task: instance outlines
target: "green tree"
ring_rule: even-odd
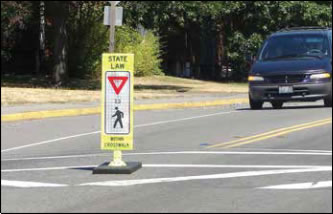
[[[70,15],[68,21],[68,34],[70,35],[68,38],[68,48],[69,54],[68,59],[69,73],[69,77],[74,78],[94,78],[98,75],[100,75],[101,63],[101,54],[108,51],[109,33],[109,28],[103,25],[103,9],[106,2],[84,1],[78,1],[70,5]]]
[[[1,1],[1,61],[4,62],[8,61],[12,55],[11,50],[17,45],[18,41],[22,39],[22,32],[26,29],[28,24],[31,20],[32,14],[32,3],[28,1]]]
[[[118,32],[123,33],[131,38],[131,42],[124,46],[126,38],[118,38],[120,45],[117,50],[136,51],[137,59],[143,58],[145,53],[152,53],[156,56],[151,65],[137,64],[137,75],[143,75],[147,72],[144,67],[149,67],[148,73],[160,71],[161,58],[164,59],[163,69],[173,69],[166,66],[172,60],[189,61],[195,68],[194,76],[201,78],[219,80],[225,70],[224,66],[229,66],[234,70],[232,78],[240,80],[246,77],[248,67],[244,56],[256,53],[264,39],[271,33],[285,27],[302,26],[332,26],[332,1],[157,1],[121,1],[120,5],[124,7],[124,25],[131,27],[129,31],[122,31],[127,28],[119,28]],[[103,6],[109,2],[77,1],[45,1],[46,7],[46,49],[45,53],[48,73],[53,77],[54,84],[61,85],[69,78],[83,77],[88,78],[100,70],[100,56],[102,52],[107,51],[108,43],[108,29],[102,24],[103,14]],[[1,1],[1,61],[7,61],[15,52],[15,48],[21,48],[19,43],[25,39],[30,42],[30,38],[38,37],[39,19],[35,17],[39,12],[39,2],[25,1]],[[139,24],[152,31],[157,37],[150,33],[150,39],[142,39],[135,32]],[[29,44],[38,49],[38,44]],[[206,64],[211,65],[210,69],[206,68]],[[30,32],[29,28],[37,29]],[[228,73],[225,78],[229,78]]]
[[[152,32],[148,31],[143,34],[141,34],[136,30],[129,27],[124,26],[117,28],[116,34],[116,52],[121,53],[133,53],[135,57],[134,64],[134,75],[139,76],[162,75],[161,69],[160,68],[161,60],[160,58],[161,54],[159,38]]]
[[[332,26],[332,3],[323,1],[318,2],[312,1],[189,1],[162,1],[156,2],[140,1],[126,1],[122,3],[128,12],[127,13],[126,22],[133,26],[139,23],[143,24],[145,27],[157,30],[166,45],[165,51],[174,53],[172,49],[172,44],[176,42],[173,38],[190,37],[196,37],[199,29],[201,39],[207,37],[216,42],[216,62],[217,68],[212,76],[206,72],[205,76],[209,75],[212,78],[218,78],[223,70],[223,65],[230,64],[237,73],[236,77],[246,76],[246,65],[245,54],[255,54],[263,41],[269,34],[282,28],[296,26]],[[192,50],[198,50],[198,44],[192,41],[188,48]],[[183,55],[201,55],[192,51],[184,51]],[[183,39],[183,43],[188,42]]]

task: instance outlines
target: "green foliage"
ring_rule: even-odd
[[[227,57],[230,61],[234,70],[239,71],[235,73],[234,72],[232,78],[235,80],[240,80],[245,79],[243,78],[247,76],[247,72],[249,68],[249,66],[246,60],[246,56],[254,56],[262,44],[263,42],[263,37],[259,34],[255,33],[250,36],[251,37],[246,38],[243,34],[239,32],[235,32],[232,36],[227,39],[228,40],[227,45]]]
[[[126,22],[135,27],[139,23],[147,27],[158,31],[164,40],[170,44],[177,41],[170,41],[170,38],[180,38],[184,37],[185,32],[189,34],[193,37],[198,35],[198,31],[191,31],[191,29],[201,29],[200,38],[203,44],[210,44],[204,39],[208,37],[213,41],[219,38],[223,34],[223,42],[216,42],[215,48],[225,52],[221,58],[225,58],[223,63],[231,64],[231,66],[236,73],[236,77],[245,77],[248,70],[248,66],[245,59],[245,55],[255,55],[263,41],[269,34],[282,28],[297,26],[332,26],[332,2],[317,1],[161,1],[157,2],[141,1],[123,1],[122,4],[127,12],[126,18]],[[175,55],[178,48],[171,49],[172,45],[166,48],[169,55]],[[208,51],[206,46],[200,53],[200,48],[198,52],[193,54],[201,56]],[[203,72],[201,78],[220,75],[212,75],[208,72]],[[196,42],[192,47],[200,47]],[[210,62],[199,62],[205,64]],[[224,44],[224,48],[219,46]],[[213,54],[215,50],[210,50]]]
[[[160,67],[163,58],[167,64],[176,60],[182,60],[183,65],[186,60],[191,59],[195,67],[215,67],[222,64],[230,64],[235,73],[233,78],[240,79],[246,76],[248,65],[245,59],[245,55],[255,55],[263,41],[269,34],[282,28],[297,26],[332,26],[332,1],[121,1],[119,5],[124,7],[124,27],[117,27],[116,40],[116,52],[135,53],[135,76],[158,75],[163,74]],[[108,28],[102,24],[103,20],[103,6],[110,3],[106,1],[64,1],[69,11],[69,15],[66,19],[66,46],[68,50],[68,74],[70,78],[87,78],[100,76],[101,54],[108,51],[109,35]],[[22,38],[26,39],[25,43],[31,43],[29,49],[38,50],[38,42],[32,42],[28,38],[34,38],[38,41],[39,21],[39,2],[27,1],[1,1],[1,60],[6,62],[11,56],[14,49]],[[47,60],[56,57],[54,53],[55,39],[56,32],[51,28],[61,11],[51,7],[46,13],[46,31]],[[212,72],[221,72],[217,69],[199,69],[198,77],[206,79],[220,76]],[[150,31],[143,36],[135,30],[140,24]],[[26,30],[27,26],[33,29],[34,34]],[[48,1],[58,5],[61,1]],[[49,68],[48,74],[52,73],[53,68]],[[161,48],[161,43],[166,45]]]
[[[135,72],[135,76],[163,75],[163,74],[160,68],[161,59],[160,58],[161,54],[160,52],[161,46],[160,48],[159,37],[155,36],[153,32],[149,31],[144,35],[141,34],[135,30],[129,27],[124,26],[122,27],[117,27],[116,34],[116,52],[121,53],[133,53],[135,56],[135,60],[134,66]]]
[[[1,1],[1,59],[7,61],[10,59],[12,54],[11,51],[17,43],[21,38],[23,30],[26,29],[27,25],[31,19],[33,11],[32,3],[28,1]]]
[[[68,52],[69,76],[75,78],[96,78],[100,76],[101,64],[101,54],[108,51],[108,28],[103,25],[103,8],[104,4],[100,2],[88,1],[79,1],[71,4],[70,11],[70,15],[67,26],[68,32]]]
[[[81,1],[70,3],[70,16],[67,22],[68,38],[68,56],[69,76],[72,78],[86,78],[99,79],[101,70],[101,54],[108,51],[109,39],[109,28],[103,25],[103,8],[105,3],[90,1]],[[135,76],[158,75],[162,74],[160,67],[160,50],[159,39],[152,32],[148,32],[145,36],[141,36],[138,32],[130,28],[131,27],[116,27],[116,52],[123,53],[135,53]]]

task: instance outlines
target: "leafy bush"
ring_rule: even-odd
[[[101,74],[101,54],[108,51],[108,42],[109,38],[108,33],[108,28],[104,26],[102,21],[103,15],[103,2],[79,1],[71,4],[70,16],[68,22],[68,43],[68,48],[69,56],[68,54],[69,75],[71,78],[92,79],[99,79]]]
[[[29,1],[1,1],[1,60],[8,61],[12,56],[12,49],[16,46],[18,42],[22,40],[22,35],[28,24],[31,24],[32,18],[31,20],[32,14],[32,3]]]
[[[246,56],[255,56],[256,54],[263,42],[263,40],[262,36],[256,33],[255,33],[251,35],[247,38],[240,32],[235,32],[228,40],[228,50],[227,55],[230,61],[233,66],[231,67],[237,72],[233,73],[233,79],[236,80],[244,80],[244,78],[246,78],[250,68],[248,63],[246,60]]]
[[[117,27],[116,32],[116,50],[114,50],[118,53],[134,53],[134,64],[135,76],[144,76],[159,75],[163,75],[163,74],[160,68],[161,61],[160,56],[161,56],[159,38],[155,36],[153,32],[149,31],[142,35],[135,30],[131,28],[126,26]]]

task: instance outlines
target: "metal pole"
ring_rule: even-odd
[[[109,52],[112,53],[114,52],[115,48],[115,30],[116,14],[116,1],[111,1],[110,19],[110,39]]]
[[[125,167],[127,166],[126,161],[125,163],[122,159],[122,151],[120,150],[115,150],[113,154],[113,162],[112,160],[109,164],[110,167]]]
[[[112,53],[114,52],[115,48],[115,33],[116,15],[116,1],[111,1],[110,18],[110,41],[109,52]],[[114,153],[113,157],[113,161],[108,165],[111,167],[126,167],[127,164],[122,160],[122,151],[118,150],[115,150]]]

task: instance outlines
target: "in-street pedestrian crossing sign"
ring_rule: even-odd
[[[133,88],[134,54],[103,54],[102,73],[102,127],[101,146],[102,150],[112,150],[116,151],[127,150],[132,150],[133,148]]]
[[[130,108],[131,105],[130,100],[131,92],[130,88],[131,82],[131,77],[130,72],[124,71],[115,72],[106,72],[105,101],[105,111],[104,109],[105,115],[105,133],[110,135],[115,134],[130,134],[130,119],[131,115]]]

